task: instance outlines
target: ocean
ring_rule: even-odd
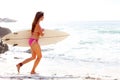
[[[68,22],[55,24],[51,24],[43,23],[42,26],[44,28],[53,29],[63,31],[68,33],[69,34],[68,38],[67,38],[64,40],[55,44],[50,45],[46,46],[41,46],[42,50],[43,57],[40,66],[45,65],[44,69],[48,68],[47,69],[52,72],[59,75],[66,74],[73,75],[75,74],[79,76],[82,74],[87,75],[95,75],[105,77],[113,77],[118,78],[120,74],[119,71],[120,73],[120,21],[75,21],[77,22],[71,21],[73,22]],[[12,63],[17,63],[22,60],[26,58],[32,54],[26,53],[26,50],[30,49],[29,48],[23,47],[16,47],[10,46],[8,51],[4,54],[1,54],[0,57],[0,61]],[[1,25],[9,27],[13,31],[17,31],[32,28],[30,27],[22,26],[24,27],[18,27],[16,26],[21,26],[16,23],[0,23]],[[53,66],[57,68],[53,69]],[[9,25],[14,25],[14,27],[12,26]],[[42,72],[43,74],[45,73],[43,72]]]

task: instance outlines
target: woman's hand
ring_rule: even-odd
[[[43,33],[45,29],[42,28],[42,31]]]
[[[44,36],[44,29],[42,27],[42,32],[41,36]]]
[[[41,36],[44,36],[44,33],[42,32]]]

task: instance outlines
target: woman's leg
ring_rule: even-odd
[[[22,65],[27,63],[35,59],[36,57],[36,53],[33,51],[32,46],[34,46],[34,44],[31,45],[31,50],[32,56],[31,57],[26,59],[22,62],[21,62],[16,65],[18,73],[20,72],[20,68]],[[35,41],[34,43],[36,43]]]
[[[41,49],[38,43],[34,43],[34,46],[32,46],[32,50],[35,52],[37,57],[34,63],[33,67],[31,71],[31,74],[35,74],[35,70],[39,63],[42,57]]]
[[[20,63],[25,64],[35,59],[36,58],[36,54],[31,48],[32,56],[31,57],[26,59],[22,62]]]

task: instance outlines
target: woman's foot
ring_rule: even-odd
[[[20,63],[16,65],[18,73],[20,72],[20,67],[24,64]]]
[[[36,74],[36,72],[35,71],[31,71],[31,74]]]

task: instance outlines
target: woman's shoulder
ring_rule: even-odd
[[[40,28],[37,24],[34,30],[34,32],[38,32]]]

